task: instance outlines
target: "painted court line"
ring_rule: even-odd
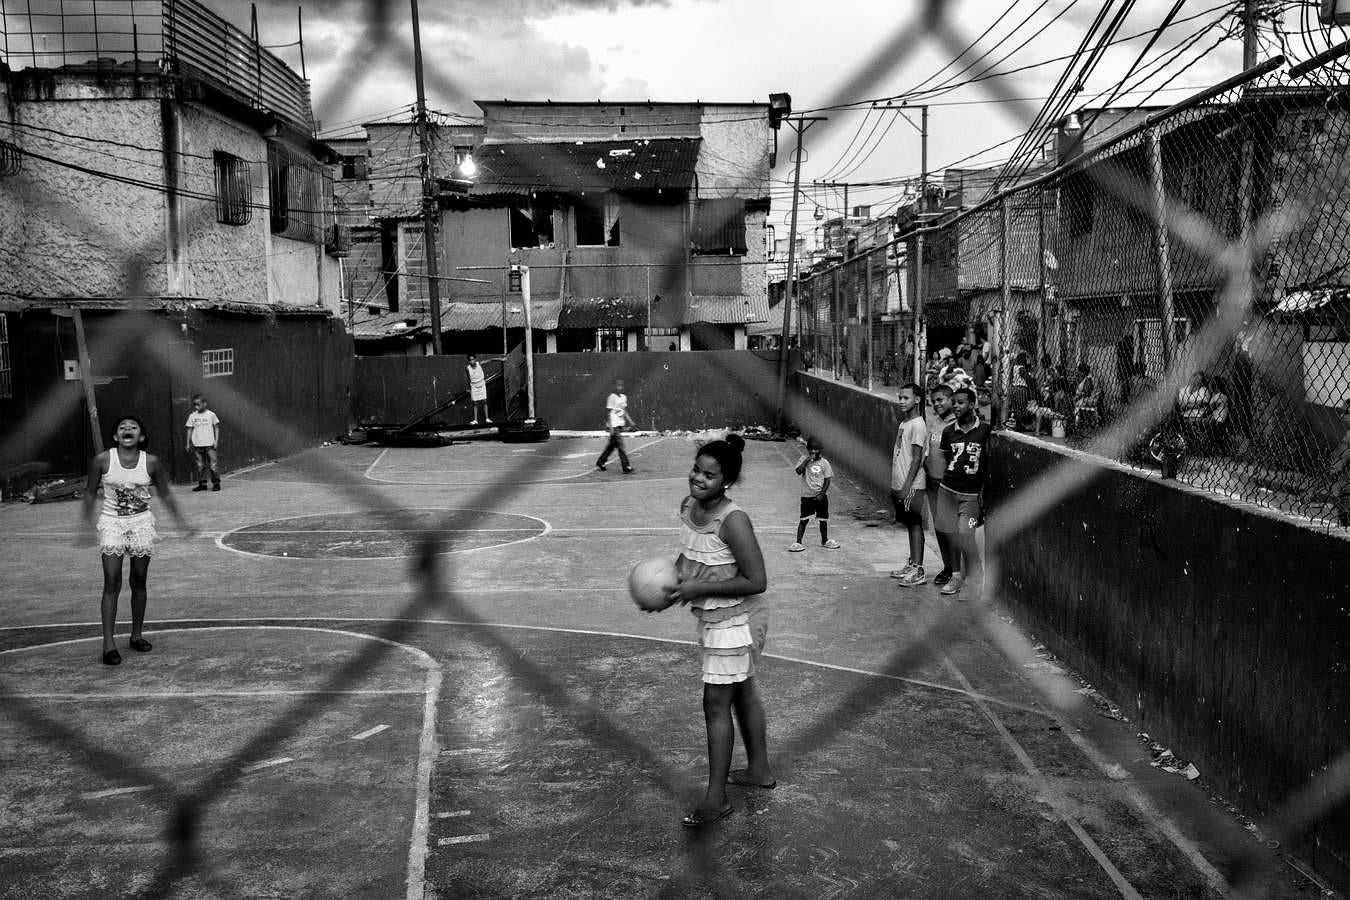
[[[352,736],[351,739],[359,741],[369,738],[390,728],[388,724],[381,724]]]
[[[438,846],[445,846],[449,845],[473,842],[484,842],[490,840],[490,835],[486,833],[479,833],[442,838],[438,840]]]
[[[436,814],[437,818],[443,819],[448,818],[466,817],[472,814],[470,810],[458,810],[452,811],[441,812]]]
[[[258,771],[295,761],[293,757],[279,757],[273,759],[264,761],[246,766],[242,768],[243,772],[248,773]]]
[[[146,792],[153,790],[153,786],[134,786],[81,793],[81,798],[88,800],[99,799],[116,796],[130,794]]]
[[[1143,900],[1142,896],[1124,876],[1077,820],[1074,811],[1045,777],[1022,745],[1012,734],[998,715],[975,694],[973,687],[955,663],[944,653],[942,657],[943,664],[962,685],[975,704],[986,717],[1030,777],[1038,784],[1038,796],[1049,804],[1087,852],[1116,887],[1121,897],[1131,900]]]
[[[293,690],[274,689],[254,691],[212,691],[124,692],[108,694],[36,693],[0,692],[0,698],[31,700],[72,701],[79,702],[98,701],[177,699],[192,699],[313,696],[384,696],[421,695],[423,691],[412,689],[325,690]],[[97,638],[83,638],[69,641],[38,645],[43,648],[66,643],[91,642]]]

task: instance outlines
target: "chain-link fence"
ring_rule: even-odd
[[[1350,195],[1347,188],[1350,112],[1343,90],[1269,75],[1216,89],[1169,110],[1090,113],[1058,132],[1058,168],[975,207],[920,214],[898,239],[821,270],[801,281],[803,340],[822,368],[872,387],[903,382],[972,384],[984,395],[995,421],[1014,429],[1056,435],[1078,445],[1138,404],[1150,407],[1142,425],[1113,455],[1211,491],[1324,522],[1347,525],[1344,477],[1338,478],[1350,391]],[[1234,285],[1214,247],[1240,242],[1256,223],[1277,218],[1280,224],[1250,260],[1249,283]],[[1197,341],[1232,287],[1243,292],[1237,329],[1209,343]]]

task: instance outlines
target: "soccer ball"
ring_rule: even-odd
[[[679,580],[674,562],[670,558],[660,557],[640,562],[633,566],[628,576],[628,589],[633,600],[640,608],[650,611],[661,611],[672,605],[671,592],[677,585]]]

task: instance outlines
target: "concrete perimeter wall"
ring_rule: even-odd
[[[1292,794],[1350,750],[1350,541],[1156,477],[1074,454],[1080,489],[1019,534],[999,534],[999,505],[1066,460],[1071,452],[1025,436],[1000,433],[992,449],[989,532],[1000,544],[1000,600],[1044,643],[1116,702],[1133,722],[1201,769],[1203,777],[1250,816],[1262,817],[1279,810]],[[803,432],[821,432],[829,455],[883,497],[889,486],[889,456],[898,418],[895,402],[798,372],[789,412]],[[1350,890],[1350,807],[1343,804],[1293,850],[1344,891]]]
[[[1075,469],[1082,488],[1017,535],[997,533],[999,504],[1066,460],[1067,451],[1019,436],[1005,435],[995,447],[989,528],[1001,542],[1001,599],[1044,643],[1101,688],[1137,725],[1198,766],[1204,777],[1247,814],[1260,817],[1280,810],[1293,794],[1350,748],[1350,541],[1145,474],[1093,463]],[[1344,803],[1293,850],[1344,891],[1350,888],[1350,810]]]
[[[631,414],[641,429],[682,430],[772,424],[776,403],[777,353],[760,354],[749,351],[709,351],[697,352],[565,353],[535,355],[536,416],[545,419],[554,430],[600,430],[604,424],[604,404],[616,378],[624,380]],[[408,422],[465,389],[465,356],[433,357],[357,357],[353,412],[359,424]],[[491,415],[497,419],[505,405],[500,379],[489,388]],[[461,411],[450,409],[436,418],[455,423]],[[484,367],[490,375],[500,370],[500,361],[485,361]]]

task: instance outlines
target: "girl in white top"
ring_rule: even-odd
[[[704,801],[681,821],[687,828],[703,827],[729,815],[733,808],[726,798],[727,782],[747,787],[771,788],[776,785],[768,762],[765,715],[754,678],[767,635],[768,613],[765,597],[766,577],[762,553],[748,515],[724,494],[740,477],[744,440],[738,434],[701,446],[689,475],[690,495],[681,504],[682,551],[676,563],[680,580],[671,596],[674,601],[689,604],[698,620],[697,630],[702,654],[703,706],[708,736],[709,774]],[[746,749],[747,769],[730,770],[734,742],[733,710]]]
[[[149,652],[153,647],[142,635],[147,597],[147,576],[153,543],[158,539],[154,516],[150,509],[150,486],[154,484],[166,506],[190,535],[194,531],[183,519],[169,492],[168,482],[156,456],[147,453],[148,436],[140,419],[134,416],[123,416],[118,419],[112,434],[114,447],[96,455],[90,462],[84,498],[85,519],[95,529],[99,543],[104,577],[101,604],[102,630],[102,661],[109,666],[122,663],[113,635],[122,579],[123,557],[131,556],[130,576],[132,623],[129,645],[139,652]],[[103,489],[102,513],[95,520],[96,495],[101,482]]]

